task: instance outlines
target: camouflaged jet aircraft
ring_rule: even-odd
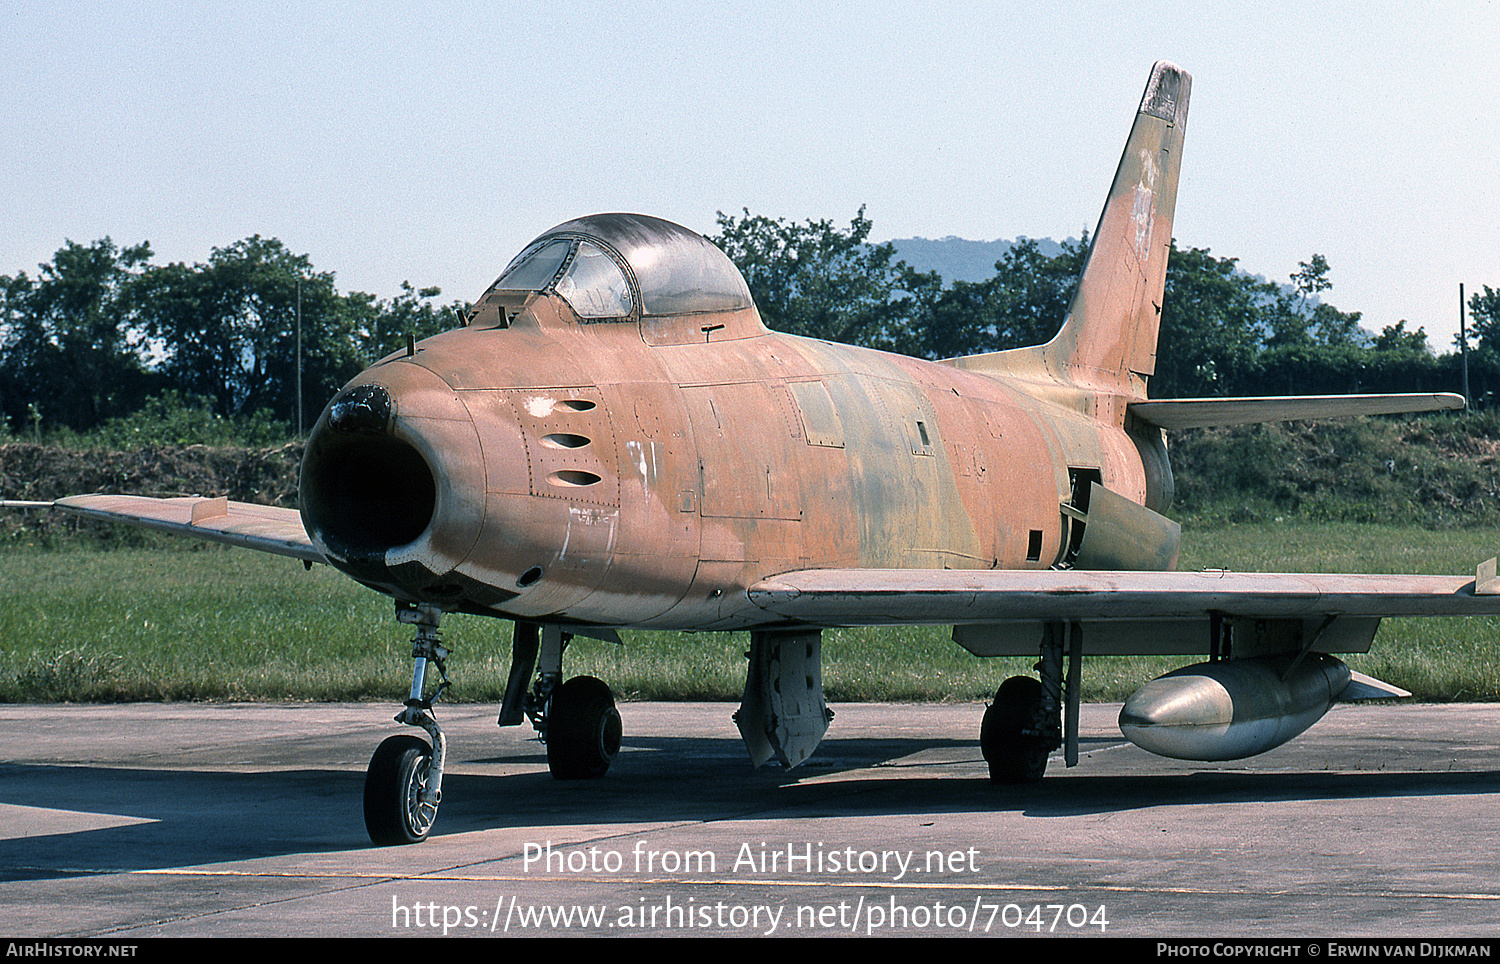
[[[750,631],[749,671],[736,722],[754,762],[796,766],[815,750],[831,719],[821,691],[820,634],[825,626],[951,624],[956,642],[976,655],[1037,655],[1039,676],[1007,679],[983,716],[979,743],[997,782],[1039,779],[1053,749],[1075,764],[1081,656],[1178,653],[1204,660],[1148,683],[1124,705],[1119,722],[1126,737],[1157,754],[1206,761],[1258,754],[1304,731],[1337,700],[1403,694],[1350,670],[1331,654],[1368,650],[1381,616],[1500,613],[1493,559],[1475,578],[1175,572],[1180,528],[1162,515],[1174,495],[1164,429],[1460,407],[1454,395],[1148,400],[1191,84],[1186,72],[1158,63],[1148,81],[1065,324],[1047,345],[933,362],[772,332],[763,325],[741,273],[702,235],[651,217],[613,213],[565,222],[528,244],[477,302],[462,327],[408,346],[357,376],[328,404],[307,441],[298,511],[207,499],[154,500],[102,494],[58,500],[60,508],[328,564],[395,601],[398,619],[415,626],[413,681],[400,720],[428,734],[392,736],[375,751],[365,782],[365,816],[371,840],[383,844],[424,840],[438,808],[447,746],[431,705],[447,684],[439,623],[445,613],[485,614],[514,622],[513,661],[499,724],[531,722],[546,744],[550,770],[560,779],[601,777],[621,747],[622,721],[604,681],[563,675],[564,649],[577,636],[617,642],[620,627]]]

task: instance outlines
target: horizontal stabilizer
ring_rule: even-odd
[[[68,497],[51,504],[55,508],[94,519],[138,526],[208,541],[248,548],[317,563],[325,562],[324,556],[313,545],[305,531],[299,510],[201,497],[157,498],[97,494]]]
[[[1199,398],[1143,401],[1131,403],[1128,410],[1142,420],[1165,429],[1201,428],[1264,422],[1423,412],[1464,408],[1465,400],[1461,395],[1449,393]]]
[[[1366,675],[1350,670],[1350,683],[1337,696],[1337,702],[1348,702],[1364,700],[1404,698],[1413,695],[1408,691]]]

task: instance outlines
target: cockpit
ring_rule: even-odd
[[[552,293],[563,299],[583,323],[622,322],[643,319],[730,311],[751,307],[752,301],[747,285],[737,268],[719,249],[702,236],[671,222],[635,214],[603,214],[570,221],[546,232],[521,251],[476,305],[469,324],[506,326],[533,296]]]

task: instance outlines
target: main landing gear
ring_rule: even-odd
[[[1049,754],[1058,744],[1055,733],[1049,733],[1043,703],[1041,683],[1033,677],[1015,676],[1005,680],[996,692],[994,700],[985,710],[981,727],[980,742],[983,755],[989,767],[991,782],[1003,784],[1017,784],[1040,781],[1044,775]]]
[[[602,777],[621,748],[622,722],[608,685],[593,676],[579,676],[562,682],[562,655],[574,636],[558,626],[517,622],[515,629],[512,664],[504,702],[498,721],[500,726],[519,725],[524,714],[547,747],[549,770],[556,780],[592,779]],[[525,691],[527,679],[532,679],[530,691]]]
[[[513,661],[498,725],[516,725],[528,718],[546,746],[550,773],[560,781],[603,777],[622,745],[622,722],[609,687],[596,677],[580,676],[562,682],[562,653],[573,637],[557,626],[517,623],[513,643]],[[410,695],[396,721],[423,729],[430,740],[407,734],[392,736],[381,744],[368,765],[364,789],[364,811],[368,835],[377,846],[422,842],[430,831],[440,803],[446,742],[431,707],[450,684],[444,668],[448,650],[441,645],[438,626],[442,611],[429,605],[398,605],[397,618],[418,628],[413,641],[414,668]],[[436,668],[442,681],[430,697],[425,696],[428,667]]]
[[[554,778],[561,780],[592,779],[604,776],[621,747],[622,722],[609,687],[599,679],[589,676],[580,676],[569,680],[554,691],[542,733],[547,746],[549,769]]]
[[[1079,623],[1047,623],[1037,667],[1041,679],[1016,675],[1004,681],[983,716],[980,738],[981,750],[989,767],[991,783],[1018,784],[1041,781],[1051,752],[1062,745],[1066,766],[1076,766],[1078,755],[1079,684],[1082,649],[1082,632]],[[1068,665],[1065,678],[1063,668],[1065,657]]]

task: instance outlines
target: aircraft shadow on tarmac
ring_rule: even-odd
[[[989,784],[973,741],[943,739],[829,739],[810,764],[792,771],[749,768],[737,739],[690,737],[632,738],[606,779],[557,782],[546,772],[544,747],[531,740],[497,756],[456,760],[447,779],[437,836],[504,828],[566,827],[575,825],[857,817],[865,814],[1015,812],[1031,817],[1053,817],[1221,802],[1281,802],[1463,794],[1500,794],[1500,771],[1487,769],[1300,772],[1281,768],[1155,772],[1143,754],[1140,769],[1124,774],[1060,769],[1040,784],[1010,787]],[[362,773],[346,769],[245,772],[11,764],[0,767],[0,804],[131,818],[140,822],[59,833],[25,833],[12,826],[0,845],[0,882],[218,863],[293,854],[353,851],[370,847],[362,826]],[[1084,753],[1119,741],[1084,739]],[[472,772],[500,763],[507,773]]]

